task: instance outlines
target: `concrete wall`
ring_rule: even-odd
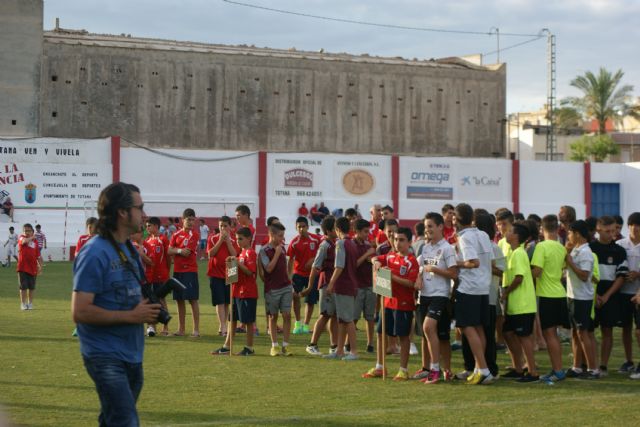
[[[34,136],[38,134],[39,94],[43,30],[43,7],[42,0],[0,0],[0,135],[7,136]]]
[[[115,37],[47,32],[44,38],[44,50],[40,131],[42,135],[72,137],[119,135],[136,142],[155,147],[231,150],[255,150],[305,152],[395,153],[487,157],[504,155],[503,117],[505,113],[506,69],[502,66],[496,70],[468,65],[422,61],[390,60],[303,52],[297,53],[264,49],[240,48]]]

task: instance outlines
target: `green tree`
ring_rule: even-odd
[[[583,136],[570,145],[570,160],[583,162],[592,158],[595,162],[602,162],[610,155],[619,154],[620,150],[618,145],[613,140],[610,135],[587,135]]]
[[[580,129],[582,126],[582,116],[575,108],[567,106],[559,108],[554,111],[554,125],[559,133],[567,133],[572,130],[576,129]]]
[[[606,134],[606,121],[610,119],[616,119],[617,111],[623,111],[628,108],[626,105],[633,90],[633,85],[624,85],[618,88],[624,74],[622,70],[612,73],[601,67],[597,75],[588,70],[583,76],[579,76],[572,80],[570,84],[582,92],[584,96],[567,98],[566,102],[588,118],[592,118],[598,121],[599,134]]]

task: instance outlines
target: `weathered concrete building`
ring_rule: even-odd
[[[458,58],[424,61],[237,46],[230,46],[90,34],[84,31],[42,31],[42,0],[1,0],[11,12],[0,17],[0,136],[17,134],[66,137],[88,137],[120,135],[127,140],[153,147],[170,147],[244,150],[357,152],[488,157],[504,156],[504,124],[506,96],[506,69],[505,65],[477,66]],[[21,101],[14,103],[9,98],[17,93]]]

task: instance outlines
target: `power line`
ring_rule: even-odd
[[[224,2],[240,6],[274,12],[284,14],[304,17],[322,20],[353,24],[386,28],[427,32],[446,33],[476,35],[494,35],[495,33],[488,31],[489,32],[461,30],[442,29],[423,27],[417,27],[361,21],[343,18],[338,18],[311,14],[273,8],[231,0],[221,0]],[[539,37],[541,34],[514,33],[500,32],[500,36],[529,37]]]
[[[530,43],[534,42],[544,37],[545,36],[539,35],[529,40],[528,40],[515,44],[496,50],[482,54],[482,56],[487,56],[495,54],[500,52],[500,53],[510,49],[514,48]]]

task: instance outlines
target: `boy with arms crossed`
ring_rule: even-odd
[[[173,289],[173,299],[177,302],[179,322],[179,330],[173,335],[182,337],[185,333],[185,319],[186,313],[185,300],[189,301],[192,310],[193,326],[192,337],[199,337],[199,290],[197,256],[197,249],[199,242],[199,234],[198,230],[194,228],[195,222],[195,210],[188,208],[184,210],[182,217],[183,223],[183,228],[172,234],[169,246],[168,255],[174,255],[174,277],[184,285],[187,289]]]
[[[209,237],[207,244],[207,253],[209,258],[207,275],[210,277],[210,286],[212,298],[212,304],[215,308],[219,323],[219,335],[223,336],[228,334],[227,327],[227,321],[229,312],[230,296],[230,290],[226,283],[226,262],[229,257],[235,257],[239,251],[236,243],[232,234],[231,223],[231,219],[227,216],[223,216],[219,218],[218,227],[220,232]]]
[[[247,331],[253,330],[256,319],[258,292],[256,282],[257,260],[257,256],[255,252],[251,247],[252,237],[250,229],[246,227],[241,227],[236,232],[236,241],[239,248],[240,252],[237,256],[231,255],[227,258],[227,262],[236,262],[238,267],[238,282],[232,285],[233,306],[232,313],[231,329],[227,335],[224,345],[210,354],[214,355],[220,355],[229,354],[231,341],[235,335],[236,327],[238,320],[247,327]],[[246,344],[243,349],[235,355],[249,356],[254,354],[253,344],[254,334],[250,333],[246,333]]]
[[[567,252],[563,245],[558,242],[558,233],[559,223],[555,214],[545,216],[542,220],[542,228],[544,240],[536,244],[531,263],[533,277],[536,281],[536,295],[538,299],[538,308],[542,332],[548,351],[552,369],[550,373],[542,377],[543,380],[557,382],[565,379],[566,375],[562,368],[562,352],[561,343],[557,333],[558,326],[569,330],[570,325],[565,288],[561,282],[565,260]]]
[[[379,319],[377,330],[377,365],[361,376],[365,378],[377,378],[383,376],[382,353],[385,349],[382,344],[382,333],[395,337],[399,337],[400,345],[400,368],[393,381],[404,381],[410,379],[407,371],[410,347],[410,335],[415,307],[415,299],[414,294],[417,287],[416,282],[419,272],[419,266],[415,257],[410,252],[412,233],[410,229],[405,227],[400,227],[394,235],[394,245],[396,250],[385,255],[376,256],[373,260],[373,268],[377,271],[380,267],[385,266],[391,270],[392,290],[394,297],[390,298],[384,298],[384,311],[386,331],[382,331],[382,318]]]
[[[620,367],[619,372],[631,372],[630,379],[640,379],[640,364],[637,369],[633,364],[632,349],[632,325],[635,316],[637,320],[636,327],[640,328],[640,315],[634,316],[637,312],[636,305],[631,299],[640,291],[640,212],[634,212],[629,216],[627,221],[629,232],[628,237],[618,240],[617,244],[626,250],[629,272],[623,285],[620,292],[621,316],[623,330],[622,337],[626,360],[624,364]],[[635,329],[639,344],[640,342],[640,329]]]
[[[595,324],[600,326],[602,339],[601,346],[601,355],[600,376],[606,376],[608,372],[608,363],[613,344],[613,326],[621,326],[621,308],[619,290],[623,285],[628,273],[627,254],[625,249],[615,243],[614,238],[616,224],[614,218],[609,216],[602,216],[597,221],[598,240],[589,243],[591,251],[597,256],[600,276],[597,287]]]
[[[324,356],[325,358],[338,359],[348,361],[357,359],[357,346],[355,325],[353,321],[355,308],[355,299],[358,289],[358,283],[356,274],[358,257],[357,245],[349,238],[350,222],[346,217],[337,218],[335,226],[338,238],[336,243],[334,270],[325,292],[334,296],[336,317],[338,321],[337,351]],[[348,338],[350,354],[344,355],[344,345]]]
[[[475,370],[467,379],[467,384],[491,384],[495,379],[489,371],[484,353],[486,344],[484,326],[489,320],[489,293],[491,284],[492,260],[492,247],[488,235],[472,226],[473,210],[470,205],[462,203],[455,207],[455,225],[458,232],[458,245],[460,258],[457,262],[459,269],[459,284],[455,292],[455,311],[456,326],[460,328],[468,341],[475,360]]]
[[[313,263],[307,288],[300,293],[301,296],[305,296],[316,289],[315,282],[318,283],[320,306],[320,311],[321,315],[317,320],[314,326],[310,343],[306,348],[306,352],[312,355],[319,356],[323,354],[318,350],[317,342],[329,323],[330,353],[337,352],[337,320],[335,310],[335,302],[334,295],[326,293],[326,287],[333,274],[335,262],[335,244],[337,237],[335,229],[335,218],[331,216],[322,219],[321,225],[324,236]]]
[[[453,377],[450,371],[451,352],[450,343],[450,300],[451,280],[455,280],[458,276],[456,257],[454,249],[443,237],[444,219],[439,213],[431,212],[426,215],[424,222],[428,242],[423,245],[422,250],[417,259],[420,270],[415,287],[420,289],[419,294],[418,320],[423,329],[422,344],[422,356],[423,364],[422,371],[429,373],[421,380],[426,384],[435,384],[442,378],[447,381]],[[429,353],[430,367],[426,367],[427,352]],[[440,368],[440,357],[442,353],[443,375]]]
[[[569,311],[573,334],[572,347],[574,358],[573,367],[565,374],[570,377],[579,377],[589,379],[599,379],[599,372],[596,366],[596,344],[593,335],[594,325],[591,316],[594,300],[594,287],[591,282],[594,265],[594,257],[587,241],[589,237],[589,232],[585,221],[579,220],[568,225],[567,242],[566,248],[569,252],[565,258],[567,267],[567,291]],[[582,368],[578,366],[578,358],[581,351],[585,356],[589,372],[583,373]]]
[[[273,223],[269,228],[269,243],[260,249],[259,260],[258,264],[264,278],[264,293],[268,316],[269,328],[269,333],[272,341],[271,356],[292,356],[288,348],[288,343],[291,330],[291,319],[290,315],[293,289],[288,276],[286,256],[283,243],[285,227],[279,223]],[[282,313],[283,321],[283,342],[281,349],[277,341],[277,323],[278,313]]]
[[[514,371],[507,373],[504,377],[518,377],[517,382],[533,382],[539,380],[534,355],[535,338],[533,334],[534,330],[536,307],[536,299],[535,292],[528,255],[522,245],[529,238],[529,229],[525,224],[515,223],[507,233],[505,237],[511,246],[512,252],[507,264],[506,279],[503,283],[504,292],[502,298],[506,306],[506,314],[503,332],[512,360]],[[529,371],[525,374],[522,370],[523,360],[523,350]]]
[[[308,232],[309,226],[307,218],[301,216],[296,221],[296,227],[298,234],[290,243],[287,250],[288,262],[288,271],[293,283],[293,307],[295,319],[293,334],[310,333],[309,325],[314,308],[318,301],[318,295],[317,290],[309,292],[305,298],[305,314],[304,323],[301,321],[300,292],[307,288],[311,268],[320,243],[320,238]]]

